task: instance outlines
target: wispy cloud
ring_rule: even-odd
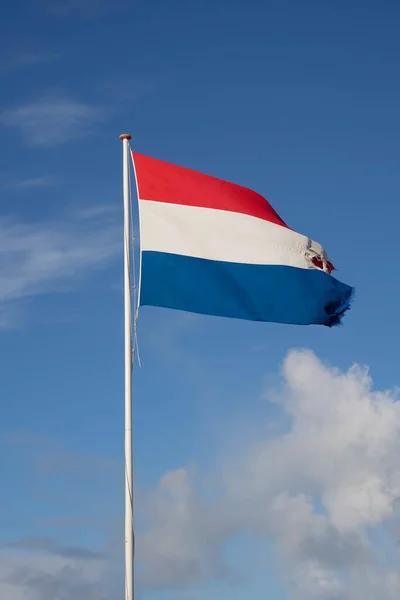
[[[84,218],[79,213],[67,215],[51,221],[33,222],[24,222],[12,218],[0,219],[0,255],[4,257],[0,262],[0,317],[2,312],[6,315],[16,302],[20,303],[30,297],[48,292],[56,292],[60,290],[60,285],[67,283],[74,285],[87,270],[92,272],[107,265],[116,255],[120,248],[120,227],[113,213],[109,211],[103,212],[99,207],[88,207],[92,212],[92,218]]]
[[[58,556],[75,559],[94,560],[101,560],[105,558],[104,553],[87,548],[71,546],[64,546],[59,544],[52,538],[40,536],[31,536],[22,538],[3,544],[2,549],[10,548],[29,551],[44,551],[55,556]]]
[[[57,55],[49,53],[25,50],[25,51],[14,49],[0,56],[0,73],[7,73],[26,67],[28,67],[48,62],[54,59]]]
[[[54,177],[47,175],[40,176],[34,177],[18,180],[3,185],[10,188],[20,189],[43,188],[53,186],[55,183]]]
[[[265,432],[265,439],[240,440],[239,450],[225,459],[218,474],[221,484],[216,501],[206,501],[198,491],[198,482],[190,469],[180,468],[163,476],[158,487],[146,502],[150,527],[138,540],[138,551],[143,563],[142,575],[146,585],[175,587],[192,585],[214,577],[227,578],[230,573],[224,562],[224,550],[228,541],[237,534],[253,535],[274,541],[286,575],[291,597],[297,600],[323,599],[328,600],[395,600],[400,594],[400,560],[397,548],[397,533],[393,525],[400,514],[400,469],[398,457],[400,453],[400,405],[397,392],[374,391],[367,371],[357,366],[344,373],[325,365],[309,351],[290,352],[283,365],[284,386],[272,395],[289,423],[284,433]]]
[[[104,113],[101,108],[67,98],[59,97],[47,97],[6,111],[1,114],[0,120],[3,125],[17,129],[25,142],[28,146],[51,147],[76,139],[84,137],[92,133],[94,125],[103,119]]]
[[[75,213],[79,218],[84,219],[90,219],[102,217],[106,216],[115,215],[118,209],[115,205],[108,204],[103,205],[96,205],[85,207],[81,207],[76,210]]]
[[[15,548],[0,552],[0,597],[9,600],[54,600],[58,598],[65,600],[113,600],[117,595],[116,588],[109,575],[109,568],[107,562],[101,559],[97,560],[83,556],[62,556],[38,551],[33,554],[28,554]]]

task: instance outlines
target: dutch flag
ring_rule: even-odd
[[[249,189],[185,168],[132,152],[138,190],[140,223],[140,241],[142,256],[140,304],[164,307],[196,313],[252,320],[305,325],[309,324],[336,325],[349,307],[353,289],[339,281],[331,275],[333,267],[321,245],[289,228],[264,197]]]

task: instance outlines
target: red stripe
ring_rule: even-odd
[[[150,200],[169,203],[223,210],[250,215],[266,220],[285,227],[287,226],[264,197],[250,189],[203,174],[199,172],[136,153],[132,152],[134,160],[140,198],[144,200]]]

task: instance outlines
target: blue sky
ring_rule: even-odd
[[[134,412],[140,599],[161,600],[243,599],[254,596],[340,600],[399,597],[396,496],[400,478],[396,463],[400,417],[396,404],[397,364],[399,169],[400,134],[398,65],[400,8],[396,2],[291,0],[128,2],[124,0],[24,0],[4,6],[0,25],[1,135],[0,296],[0,372],[2,407],[0,423],[0,590],[7,599],[113,600],[122,596],[123,448],[123,366],[121,149],[118,134],[129,131],[135,150],[251,187],[266,196],[289,225],[324,244],[338,269],[338,278],[356,287],[355,303],[340,329],[294,327],[206,318],[145,307],[140,315],[139,340],[143,366],[134,376]],[[374,389],[390,391],[372,393],[365,371],[348,371],[353,363],[370,366]],[[340,564],[333,541],[358,560]],[[275,524],[288,523],[292,535]]]

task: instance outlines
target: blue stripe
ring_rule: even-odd
[[[329,326],[338,324],[342,315],[349,307],[353,289],[321,271],[274,265],[254,265],[214,261],[165,253],[143,251],[141,304],[163,307],[196,313],[260,321],[294,324],[321,324]]]

